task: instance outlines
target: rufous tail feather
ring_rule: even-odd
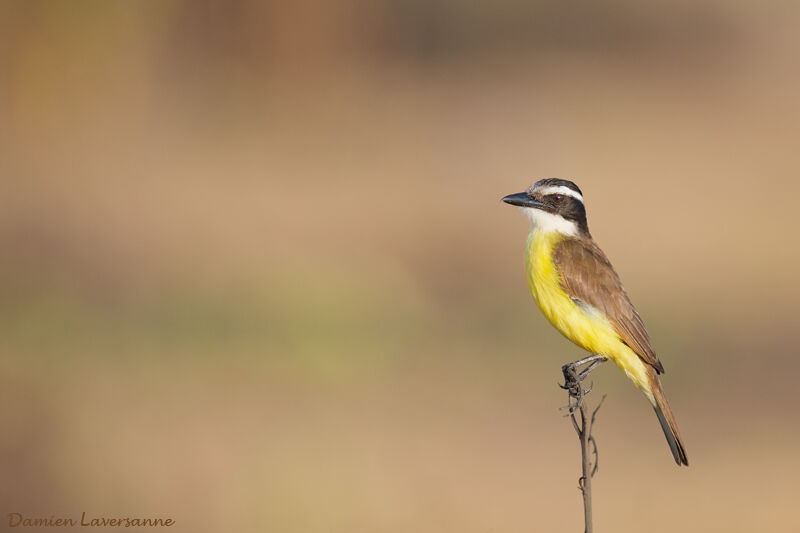
[[[656,413],[675,460],[678,465],[684,465],[688,466],[688,462],[685,450],[674,416],[664,393],[657,375],[653,372],[651,379],[652,391],[655,402],[654,409]]]

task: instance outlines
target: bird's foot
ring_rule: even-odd
[[[562,371],[566,383],[558,385],[563,389],[568,391],[570,400],[568,405],[563,408],[568,410],[568,415],[574,413],[580,406],[585,395],[591,392],[592,386],[584,388],[582,383],[595,368],[607,360],[606,356],[596,354],[587,357],[562,366]],[[581,369],[582,365],[586,365],[585,367]]]

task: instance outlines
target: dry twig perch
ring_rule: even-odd
[[[582,475],[579,481],[579,488],[582,492],[585,520],[585,533],[592,533],[592,486],[591,481],[598,468],[598,453],[596,441],[592,435],[592,430],[596,415],[603,402],[605,394],[590,415],[584,398],[591,391],[591,387],[584,389],[582,383],[592,370],[607,359],[603,356],[595,354],[586,358],[562,366],[565,383],[561,387],[568,391],[568,414],[579,437],[581,446],[582,464]],[[580,424],[577,419],[576,412],[580,412]],[[581,365],[587,365],[581,370]]]

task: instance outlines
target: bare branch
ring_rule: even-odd
[[[560,387],[568,391],[568,413],[581,444],[582,468],[582,475],[579,479],[578,485],[583,497],[585,521],[585,533],[593,533],[591,500],[592,496],[591,480],[597,471],[599,459],[597,444],[592,434],[592,430],[597,414],[605,398],[605,394],[590,415],[584,400],[586,395],[591,391],[591,387],[584,389],[582,382],[594,368],[607,359],[603,356],[595,354],[586,358],[562,366],[565,383]],[[587,365],[581,372],[577,369],[582,365]],[[580,422],[576,419],[578,411],[580,415]],[[594,457],[593,465],[590,456]]]

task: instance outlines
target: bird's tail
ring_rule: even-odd
[[[675,419],[660,383],[658,376],[654,372],[651,376],[652,393],[654,398],[654,409],[656,413],[675,460],[678,465],[684,465],[688,466],[688,462],[686,454]]]

